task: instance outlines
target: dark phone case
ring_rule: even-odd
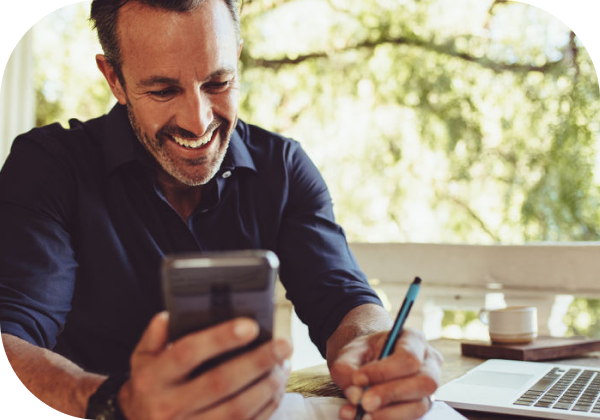
[[[256,347],[272,338],[273,322],[273,294],[279,263],[275,254],[271,251],[253,250],[251,251],[234,251],[200,254],[189,254],[167,257],[163,263],[163,291],[166,307],[170,314],[169,327],[169,340],[174,341],[192,332],[206,328],[236,317],[248,317],[257,320],[260,328],[259,337],[248,345],[223,354],[204,363],[193,371],[192,376],[196,376],[227,360]]]

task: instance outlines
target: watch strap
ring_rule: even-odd
[[[103,420],[127,420],[120,407],[117,398],[119,391],[124,383],[129,379],[129,375],[126,374],[110,375],[98,388],[95,393],[90,396],[86,412],[86,419]]]

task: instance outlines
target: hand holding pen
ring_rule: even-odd
[[[379,360],[382,360],[389,356],[394,350],[395,346],[403,331],[404,324],[420,290],[421,279],[417,276],[409,287],[405,298],[399,310],[398,314],[391,330],[388,335],[381,352],[379,356]],[[355,420],[361,420],[365,413],[362,403],[360,400],[357,409]],[[367,385],[364,391],[368,389]]]
[[[381,306],[371,305],[363,309],[360,317],[353,318],[357,325],[355,338],[349,340],[337,337],[332,337],[346,342],[341,348],[335,349],[333,340],[330,370],[332,380],[343,390],[349,402],[340,409],[339,415],[342,420],[355,420],[359,403],[364,414],[362,420],[384,419],[405,420],[415,420],[421,418],[432,406],[431,396],[437,388],[441,378],[442,355],[432,347],[421,332],[412,328],[404,329],[404,323],[421,284],[420,279],[415,279],[409,288],[405,301],[401,307],[395,322],[390,326],[388,313]],[[369,319],[373,324],[360,324],[361,319]],[[378,324],[386,318],[388,323]]]

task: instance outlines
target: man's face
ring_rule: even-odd
[[[140,141],[158,162],[167,174],[186,185],[192,186],[206,184],[219,169],[237,120],[238,94],[237,65],[240,48],[232,18],[223,0],[209,0],[193,11],[181,13],[152,8],[135,2],[128,3],[119,12],[118,31],[122,55],[122,69],[125,85],[121,95],[115,93],[119,102],[126,105],[131,123]]]

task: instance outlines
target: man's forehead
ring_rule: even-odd
[[[182,12],[167,10],[149,6],[136,1],[125,5],[121,11],[118,30],[123,63],[124,66],[138,64],[160,65],[166,67],[178,67],[182,60],[211,61],[220,67],[227,65],[233,61],[237,63],[238,40],[234,22],[223,0],[206,0],[199,6],[190,11]]]
[[[203,18],[205,25],[209,25],[217,20],[222,20],[221,24],[226,23],[237,35],[239,31],[236,28],[236,22],[225,0],[200,0],[191,4],[189,9],[183,11],[160,7],[152,5],[137,0],[127,1],[118,11],[117,28],[118,32],[126,31],[131,25],[138,26],[143,26],[149,23],[157,24],[161,22],[178,24],[186,20],[186,18],[195,17],[197,21]],[[147,27],[151,31],[159,28]]]

